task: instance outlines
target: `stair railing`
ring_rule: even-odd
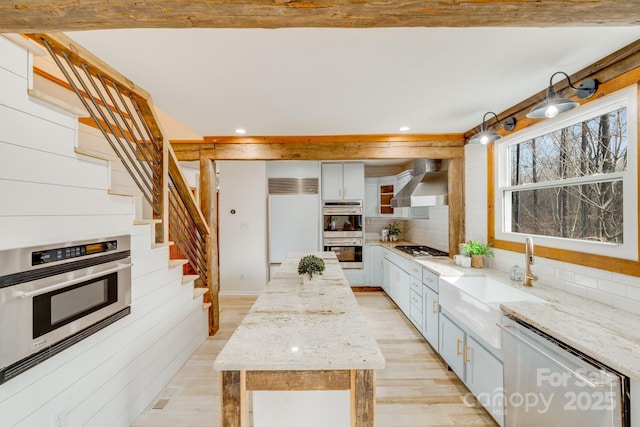
[[[210,270],[211,260],[208,248],[210,231],[207,221],[203,215],[181,171],[175,154],[169,143],[164,137],[154,111],[150,95],[64,35],[60,34],[36,34],[28,36],[45,47],[74,92],[125,168],[149,205],[154,219],[159,220],[156,229],[156,243],[174,242],[199,278],[195,285],[206,287],[213,293]],[[208,315],[212,316],[217,307],[211,307]],[[210,322],[210,333],[214,325]],[[209,300],[214,300],[211,294]]]

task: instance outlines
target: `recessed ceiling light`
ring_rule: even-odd
[[[242,128],[237,128],[235,131],[236,134],[246,134],[246,130]]]
[[[411,130],[409,129],[411,128],[407,126],[403,126],[399,128],[399,131],[404,132]]]

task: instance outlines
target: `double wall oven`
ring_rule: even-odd
[[[0,384],[8,380],[125,316],[130,313],[131,283],[130,235],[116,237],[63,243],[28,248],[0,251]]]
[[[334,202],[323,202],[323,243],[324,251],[331,251],[335,252],[342,268],[349,269],[359,269],[363,267],[363,246],[364,238],[363,215],[363,205],[362,201],[332,201]]]

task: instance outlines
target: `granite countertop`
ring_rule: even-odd
[[[535,282],[532,288],[511,282],[506,273],[489,268],[478,269],[457,267],[453,260],[445,258],[417,259],[397,250],[393,251],[412,259],[440,276],[478,275],[491,277],[541,298],[548,303],[521,302],[505,303],[500,304],[502,311],[542,331],[556,339],[578,350],[625,375],[640,382],[640,316],[632,313],[572,294]],[[411,244],[411,242],[391,242],[367,241],[371,245],[377,244],[392,249],[397,244]]]
[[[293,253],[289,255],[229,340],[214,362],[214,370],[326,370],[381,369],[385,367],[385,361],[373,335],[333,252],[314,253],[324,259],[326,268],[317,284],[302,285],[302,279],[297,273],[297,266],[300,258],[308,253]]]

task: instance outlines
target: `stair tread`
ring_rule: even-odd
[[[196,299],[200,297],[205,294],[208,290],[208,288],[194,288],[193,293],[193,299]]]
[[[181,267],[189,262],[185,259],[172,259],[170,260],[169,261],[169,269],[171,269]]]
[[[184,275],[182,278],[182,284],[184,285],[192,282],[199,278],[199,275]]]
[[[202,310],[205,311],[209,309],[212,305],[213,304],[209,302],[207,303],[203,303],[202,306]]]
[[[137,219],[139,220],[134,220],[134,225],[143,225],[154,224],[158,224],[162,222],[162,220],[158,219]]]

